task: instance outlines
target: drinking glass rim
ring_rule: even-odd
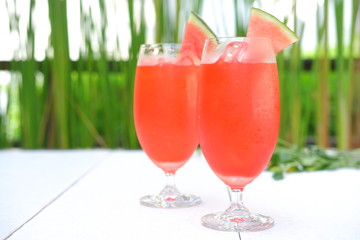
[[[258,36],[250,37],[236,37],[218,37],[206,38],[204,46],[201,60],[201,64],[207,64],[214,63],[214,60],[219,59],[229,44],[236,42],[243,44],[245,44],[241,47],[248,50],[242,51],[242,61],[256,63],[261,62],[272,63],[276,62],[276,55],[274,51],[272,39],[268,37],[256,37]],[[262,54],[253,54],[259,51],[260,47]],[[255,52],[254,49],[258,49]]]
[[[179,46],[186,45],[190,45],[192,44],[187,42],[183,43],[170,43],[162,42],[160,43],[144,43],[139,46],[142,47],[147,47],[162,46]]]
[[[228,40],[236,39],[240,40],[238,39],[264,39],[271,40],[271,38],[269,37],[261,37],[263,36],[255,37],[249,37],[245,36],[243,37],[232,36],[228,37],[214,37],[206,38],[206,41],[215,40],[223,39],[225,40],[229,39]]]

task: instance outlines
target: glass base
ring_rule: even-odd
[[[145,206],[149,207],[160,208],[181,208],[195,206],[201,203],[200,198],[194,195],[186,195],[182,194],[176,197],[177,198],[169,197],[163,198],[163,196],[150,196],[152,195],[145,196],[140,199],[140,203]]]
[[[221,212],[217,213],[209,214],[202,217],[202,225],[209,228],[216,230],[225,231],[235,232],[250,231],[258,231],[265,230],[271,228],[274,224],[273,218],[266,216],[262,215],[253,213],[247,213],[243,215],[238,215],[233,213]]]
[[[154,196],[152,195],[145,196],[140,199],[140,203],[145,206],[149,207],[160,208],[182,208],[195,206],[201,203],[201,202],[200,198],[194,195],[190,195],[182,194],[173,186],[167,185],[159,194]]]

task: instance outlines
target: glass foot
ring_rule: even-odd
[[[230,214],[223,212],[219,212],[217,213],[209,214],[202,217],[202,225],[215,230],[236,232],[247,231],[258,231],[265,230],[271,228],[274,224],[273,218],[266,216],[262,215],[253,213],[248,213],[244,215]]]
[[[165,198],[162,196],[145,196],[140,199],[140,203],[145,206],[149,207],[160,208],[181,208],[195,206],[199,204],[201,202],[199,197],[192,195],[186,195],[182,194],[173,198],[175,197],[169,197],[171,196]]]
[[[198,205],[201,201],[200,198],[194,195],[190,195],[182,194],[173,186],[168,185],[157,195],[153,196],[151,195],[145,196],[140,199],[140,203],[145,206],[149,207],[160,208],[182,208],[194,206]]]

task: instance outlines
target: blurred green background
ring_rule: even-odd
[[[206,1],[196,0],[79,0],[75,1],[57,0],[29,0],[25,1],[1,0],[1,34],[3,54],[0,64],[0,148],[20,147],[27,149],[52,148],[91,148],[95,147],[135,149],[139,147],[133,125],[132,106],[135,67],[140,44],[155,42],[180,42],[189,12],[193,10],[201,15],[217,35],[238,36],[245,35],[250,6],[258,7],[276,16],[297,33],[301,40],[277,55],[281,89],[281,127],[278,150],[272,161],[287,161],[293,164],[282,165],[282,169],[288,170],[295,167],[299,170],[307,166],[293,158],[305,158],[309,161],[325,157],[327,165],[332,157],[341,158],[339,154],[328,153],[323,149],[333,148],[344,150],[352,150],[360,148],[360,0],[322,0],[316,1],[258,0],[210,0]]]

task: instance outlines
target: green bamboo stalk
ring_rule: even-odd
[[[95,68],[96,63],[95,62],[94,51],[91,44],[91,32],[88,28],[87,34],[85,39],[86,51],[86,71],[85,69],[86,76],[83,77],[87,80],[89,85],[89,100],[100,99],[101,96],[98,90],[99,88],[99,82],[97,76],[97,72]],[[102,115],[99,113],[99,109],[102,109],[102,101],[96,101],[90,106],[84,102],[84,104],[89,107],[88,112],[89,120],[90,118],[99,131],[101,135],[103,132],[102,128],[103,124],[102,117],[98,117]],[[88,21],[92,21],[90,18]]]
[[[357,57],[360,58],[359,53],[356,57],[355,46],[355,44],[360,45],[360,40],[355,38],[357,33],[356,30],[360,28],[360,24],[357,21],[360,10],[360,2],[357,0],[352,0],[351,23],[350,30],[349,53],[349,67],[348,65],[349,73],[349,80],[350,84],[349,89],[350,93],[349,94],[349,110],[353,119],[352,124],[352,130],[353,128],[351,139],[351,147],[360,147],[360,105],[357,105],[357,98],[359,98],[359,88],[356,88],[358,84],[360,88],[360,76],[358,76],[360,71],[356,69],[355,59]]]
[[[311,100],[311,95],[307,93],[311,90],[309,89],[302,90],[302,86],[307,82],[305,76],[303,73],[303,64],[301,46],[302,42],[302,38],[305,26],[304,22],[299,19],[297,15],[297,8],[296,1],[293,1],[293,11],[294,31],[300,39],[297,43],[293,44],[290,48],[290,52],[288,74],[288,88],[285,90],[288,91],[288,103],[284,103],[287,105],[287,112],[289,120],[290,127],[290,131],[289,135],[292,143],[298,146],[304,146],[309,129],[308,124],[310,121],[311,113],[309,108]]]
[[[287,59],[288,57],[286,56],[287,50],[283,50],[277,54],[277,61],[279,78],[280,94],[280,104],[281,108],[280,123],[280,127],[279,138],[287,142],[291,142],[290,120],[291,106],[289,103],[290,95],[289,86],[289,79]],[[284,24],[288,24],[288,17],[284,17]]]
[[[0,149],[2,149],[8,147],[7,141],[7,137],[6,132],[7,131],[4,119],[4,116],[0,116]]]
[[[77,115],[76,107],[82,108],[80,106],[85,97],[86,93],[86,88],[84,87],[84,83],[80,80],[79,73],[82,71],[79,60],[78,58],[77,66],[71,71],[71,92],[69,101],[71,107],[69,112],[70,114],[70,123],[72,127],[70,131],[70,135],[72,140],[72,147],[81,147],[81,148],[85,147],[83,139],[87,134],[84,130],[84,124],[81,124],[80,118],[78,113]]]
[[[233,0],[234,9],[235,23],[235,36],[245,36],[241,28],[240,19],[240,14],[238,8],[239,10],[238,1],[239,0]]]
[[[333,5],[335,10],[336,33],[337,53],[336,61],[337,79],[336,78],[337,86],[337,104],[336,123],[336,127],[337,147],[341,149],[350,149],[350,130],[351,122],[350,115],[348,98],[349,90],[348,91],[349,84],[345,76],[345,69],[344,46],[344,23],[343,25],[344,18],[343,14],[344,6],[344,2],[341,0],[335,0]]]
[[[133,115],[133,102],[134,80],[135,74],[137,61],[137,57],[141,44],[145,43],[145,38],[146,28],[144,16],[144,1],[141,1],[141,12],[140,27],[138,32],[135,27],[134,8],[134,0],[128,0],[128,6],[129,18],[131,37],[131,44],[129,48],[129,58],[126,64],[126,79],[125,86],[126,92],[125,101],[125,111],[124,115],[126,120],[124,121],[125,125],[124,127],[126,130],[125,135],[123,138],[124,143],[124,147],[129,148],[138,148],[139,146],[136,135],[135,131]],[[158,7],[156,14],[162,14],[157,11],[160,11]],[[154,2],[157,3],[157,1]]]
[[[47,54],[40,69],[39,70],[43,73],[44,79],[44,85],[43,83],[40,99],[41,107],[40,112],[41,110],[41,115],[39,131],[38,137],[38,141],[42,147],[54,148],[54,145],[50,145],[54,142],[53,135],[50,135],[51,131],[49,131],[51,123],[51,119],[53,106],[53,96],[51,92],[52,87],[51,87],[50,60]]]
[[[173,15],[172,10],[173,10],[170,6],[170,1],[162,1],[163,9],[162,13],[163,17],[161,25],[162,23],[163,27],[163,31],[162,35],[163,39],[162,42],[175,42],[175,39],[173,39],[174,34],[173,34],[175,26],[173,19]]]
[[[42,148],[53,148],[57,147],[56,144],[56,139],[54,116],[54,96],[52,92],[53,87],[51,67],[51,63],[52,59],[50,59],[49,49],[48,48],[44,60],[41,65],[38,66],[38,71],[43,74],[43,84],[41,87],[39,104],[40,118],[38,138],[38,142],[39,142]]]
[[[20,95],[21,73],[20,62],[19,63],[20,54],[23,49],[20,42],[18,46],[14,51],[11,62],[9,68],[11,75],[11,81],[9,87],[8,98],[9,96],[8,109],[8,117],[9,121],[8,124],[10,131],[15,130],[9,133],[14,136],[10,139],[11,143],[16,142],[23,143],[23,133],[21,114],[22,105],[20,101],[21,96]],[[10,1],[6,1],[6,6],[9,19],[9,26],[10,32],[20,38],[19,21],[19,17],[18,12],[16,9],[15,1],[13,0],[11,4]],[[9,5],[13,5],[15,9],[11,10]]]
[[[80,3],[80,16],[81,26],[84,32],[85,48],[85,52],[80,52],[77,66],[72,75],[72,89],[70,98],[71,110],[71,120],[74,127],[71,130],[72,139],[75,139],[72,146],[83,147],[93,147],[95,142],[96,146],[105,147],[109,147],[101,135],[103,132],[108,137],[107,141],[116,134],[111,130],[115,121],[109,114],[113,114],[111,110],[107,107],[110,103],[116,101],[108,100],[112,92],[106,88],[109,82],[107,64],[107,58],[105,50],[105,45],[104,34],[106,26],[106,22],[102,18],[101,27],[101,31],[99,36],[100,52],[100,59],[95,62],[94,55],[95,53],[92,47],[92,41],[93,33],[97,33],[95,27],[94,19],[92,19],[92,12],[86,13],[82,0]],[[104,2],[99,2],[99,9],[97,9],[102,17],[106,16]]]
[[[314,60],[314,67],[315,71],[313,71],[315,79],[315,82],[318,82],[317,90],[316,95],[316,144],[321,147],[329,147],[329,66],[328,33],[328,0],[325,0],[322,8],[318,4],[317,15],[317,51],[316,56]]]
[[[181,41],[180,32],[180,16],[181,12],[182,0],[176,0],[175,17],[174,34],[174,38],[173,36],[174,42],[178,42]]]
[[[27,32],[27,41],[25,46],[26,52],[26,59],[20,62],[20,70],[22,75],[22,79],[19,96],[20,96],[21,113],[22,127],[22,132],[23,136],[22,141],[22,146],[25,148],[39,148],[40,146],[38,141],[39,125],[39,106],[35,75],[36,75],[36,63],[34,57],[34,32],[32,20],[34,5],[35,7],[35,0],[30,0],[29,16]]]
[[[312,123],[314,122],[315,113],[314,104],[313,94],[315,87],[312,83],[313,83],[311,74],[302,70],[304,69],[303,67],[300,74],[301,76],[301,85],[302,107],[302,113],[300,127],[300,145],[301,147],[311,143],[308,141],[311,141],[314,133],[313,131],[313,127]]]
[[[251,8],[252,7],[255,0],[244,0],[240,1],[238,0],[234,0],[233,2],[234,6],[235,26],[235,30],[236,36],[246,36],[249,20]],[[221,15],[225,16],[225,13]]]
[[[97,136],[93,135],[98,133],[89,115],[90,109],[94,107],[95,101],[92,100],[89,96],[90,89],[89,88],[89,74],[88,69],[86,69],[88,59],[84,55],[88,54],[87,48],[88,50],[89,35],[91,35],[91,29],[88,28],[92,25],[91,17],[86,14],[84,10],[83,1],[80,1],[80,24],[81,28],[85,34],[85,43],[86,53],[79,51],[79,58],[77,61],[76,68],[72,70],[71,87],[71,97],[70,101],[71,107],[71,116],[70,120],[72,126],[74,126],[71,130],[71,137],[73,146],[76,147],[86,148],[93,147]],[[87,104],[92,101],[94,104]]]
[[[353,148],[360,148],[360,98],[359,94],[357,94],[355,98],[354,99],[354,110],[355,108],[354,117],[354,142]],[[359,93],[360,93],[360,62],[358,57],[355,68],[355,80],[356,78],[355,86],[356,92]]]
[[[96,73],[95,66],[95,61],[94,54],[93,50],[91,46],[91,42],[90,35],[89,35],[86,41],[86,47],[88,55],[87,54],[86,63],[86,68],[85,72],[87,76],[85,79],[88,81],[89,89],[89,100],[93,102],[93,99],[98,99],[101,97],[99,91],[98,92],[99,85]],[[100,101],[95,101],[93,105],[89,106],[88,103],[84,103],[85,106],[88,106],[88,115],[91,120],[96,128],[99,129],[99,133],[101,134],[103,133],[102,128],[103,123],[102,118],[100,113],[99,115],[99,109],[102,109],[102,102]]]
[[[202,9],[204,1],[205,0],[193,0],[195,1],[190,1],[192,4],[191,8],[190,6],[191,10],[192,10],[197,13],[200,13]],[[184,10],[187,10],[185,7]]]
[[[82,116],[86,116],[86,106],[82,103],[88,99],[86,97],[88,89],[86,88],[86,84],[84,81],[82,65],[83,63],[78,58],[77,67],[72,71],[71,78],[71,92],[70,103],[71,107],[70,114],[70,122],[72,126],[70,134],[71,134],[72,143],[72,147],[79,147],[81,148],[92,147],[92,142],[91,144],[92,137],[89,132],[84,123]]]
[[[4,121],[5,117],[1,114],[0,115],[0,149],[4,148],[6,144],[5,145],[6,139],[6,129]],[[1,103],[1,98],[0,100],[0,105]],[[1,88],[0,86],[0,90],[1,92]]]
[[[52,93],[54,96],[54,119],[56,128],[57,144],[58,148],[69,148],[71,144],[69,137],[70,136],[69,115],[70,70],[69,61],[68,33],[67,28],[66,3],[68,1],[56,0],[48,0],[50,21],[51,25],[51,45],[54,52],[54,56],[52,62],[52,77],[53,85]]]
[[[287,113],[289,112],[287,108],[288,104],[288,97],[287,95],[288,91],[286,91],[287,84],[286,83],[286,69],[284,51],[281,51],[281,52],[277,54],[277,62],[279,79],[280,95],[280,102],[281,110],[280,121],[280,125],[279,138],[284,140],[289,141],[288,134],[288,128],[289,130],[288,123],[288,115]]]
[[[127,61],[121,60],[117,62],[120,64],[113,64],[119,69],[115,72],[119,73],[117,75],[119,83],[118,100],[120,104],[118,110],[117,114],[119,117],[119,138],[120,146],[124,147],[123,146],[126,141],[124,138],[127,137],[127,132],[128,130],[126,128],[128,124],[126,124],[127,119],[126,114],[127,110],[128,110],[125,105],[127,101],[126,85],[127,83],[127,73],[126,75],[128,65]],[[116,48],[119,52],[121,56],[121,47],[120,49],[121,36],[117,35],[116,42]]]
[[[6,122],[8,118],[8,110],[9,105],[8,103],[4,113],[0,112],[0,149],[7,147],[8,147],[7,132],[7,126]],[[2,91],[7,93],[8,95],[9,91],[7,91],[8,87],[6,86],[1,86],[0,84],[0,97]],[[0,98],[0,106],[2,105],[2,101],[1,103],[2,98]]]
[[[83,5],[83,1],[80,2],[80,7],[81,25],[84,32],[85,48],[85,52],[81,52],[79,58],[79,70],[78,68],[79,79],[83,84],[81,85],[85,86],[86,84],[88,91],[88,97],[81,102],[81,108],[84,112],[95,129],[99,129],[99,138],[103,132],[101,127],[98,126],[103,126],[102,117],[99,118],[98,109],[102,109],[102,101],[92,101],[95,99],[101,99],[98,91],[99,87],[99,82],[97,78],[97,72],[95,68],[94,50],[92,48],[92,41],[91,37],[94,30],[94,25],[93,20],[91,17],[91,11],[89,15],[85,13]],[[87,140],[85,139],[82,141],[86,142],[86,145],[93,146],[94,137]],[[94,104],[87,104],[91,102]],[[87,124],[83,122],[86,127]]]
[[[290,88],[289,87],[290,94],[289,103],[292,109],[290,116],[290,124],[291,138],[291,142],[296,145],[301,145],[300,138],[301,113],[302,109],[301,103],[300,86],[299,66],[301,65],[300,59],[300,50],[299,45],[300,44],[296,43],[291,46],[290,52],[291,50],[289,73],[292,78],[289,82]],[[294,32],[297,33],[298,31],[298,23],[296,5],[296,1],[294,0],[293,3]]]
[[[106,49],[106,38],[105,33],[107,24],[106,15],[106,9],[105,5],[104,0],[99,0],[100,11],[100,15],[102,20],[101,28],[100,45],[99,51],[100,55],[100,59],[97,61],[98,65],[99,74],[98,75],[100,86],[100,90],[102,94],[101,98],[103,104],[104,136],[106,142],[108,146],[113,148],[117,146],[117,141],[115,131],[117,123],[114,114],[114,108],[117,104],[112,104],[115,102],[112,90],[114,89],[111,85],[109,78],[109,73],[107,68],[108,64]]]
[[[164,9],[162,0],[153,0],[154,4],[156,21],[156,34],[155,41],[159,43],[159,42],[163,42],[164,28],[163,21],[164,23],[163,15]],[[132,14],[133,14],[133,0],[129,0],[128,2],[129,10],[129,15]],[[131,30],[134,24],[132,21],[134,21],[133,16],[129,16],[130,22],[130,26]]]
[[[25,112],[28,108],[23,105],[27,104],[32,105],[28,102],[23,103],[25,98],[23,95],[26,95],[27,92],[21,90],[23,89],[21,85],[24,81],[23,76],[31,79],[25,82],[29,85],[33,85],[31,83],[33,79],[29,76],[23,73],[26,69],[23,63],[19,61],[15,61],[15,57],[17,59],[20,53],[24,48],[23,46],[19,46],[14,53],[14,57],[10,64],[10,68],[11,68],[13,72],[18,71],[21,75],[18,88],[17,87],[18,93],[19,102],[20,116],[20,123],[21,135],[20,139],[21,143],[29,148],[30,148],[31,139],[30,141],[31,132],[30,134],[31,129],[28,127],[31,123],[29,114]],[[9,8],[9,4],[10,3],[6,2],[7,9],[9,14],[10,31],[15,34],[20,38],[19,21],[19,17],[16,10],[16,5],[14,0],[12,4],[15,8],[12,12]],[[31,36],[28,36],[29,40]],[[29,54],[29,51],[25,52]],[[30,14],[32,12],[29,10]],[[30,24],[28,30],[31,26]],[[28,46],[31,47],[32,45]],[[32,49],[27,49],[30,50]]]
[[[298,50],[296,46],[292,52],[292,56],[290,62],[290,69],[289,69],[291,76],[293,76],[291,80],[292,81],[290,93],[291,97],[289,102],[292,107],[292,110],[290,115],[290,119],[291,129],[290,127],[291,135],[291,142],[296,145],[300,145],[300,137],[299,132],[300,134],[301,114],[301,97],[299,92],[300,86],[300,79],[298,75],[293,75],[297,73],[296,66],[296,58]]]
[[[295,45],[297,56],[296,63],[297,61],[296,73],[299,77],[299,98],[301,106],[301,113],[299,126],[298,139],[298,146],[304,146],[309,132],[309,125],[311,114],[311,110],[310,108],[312,100],[311,98],[311,94],[309,94],[310,90],[308,87],[305,91],[302,91],[302,86],[307,85],[307,84],[304,72],[304,62],[302,56],[302,43],[303,35],[305,27],[305,23],[297,18],[296,20],[298,25],[297,31],[296,33],[299,37],[299,41]]]
[[[10,63],[11,76],[11,80],[9,84],[8,93],[7,119],[7,125],[9,136],[9,147],[14,146],[13,144],[17,144],[21,146],[22,139],[21,118],[20,105],[19,93],[20,93],[19,89],[21,82],[21,77],[19,69],[19,65],[14,59]]]
[[[354,102],[353,106],[354,112],[354,118],[353,116],[354,122],[353,120],[354,126],[354,137],[353,148],[360,148],[360,93],[360,49],[358,49],[357,52],[357,58],[354,64],[355,71],[354,75],[355,81],[355,92],[358,94],[354,94]],[[357,39],[356,43],[358,47],[360,44],[360,39]],[[357,29],[359,29],[359,21],[357,24]],[[358,13],[360,10],[360,6],[358,6]]]

